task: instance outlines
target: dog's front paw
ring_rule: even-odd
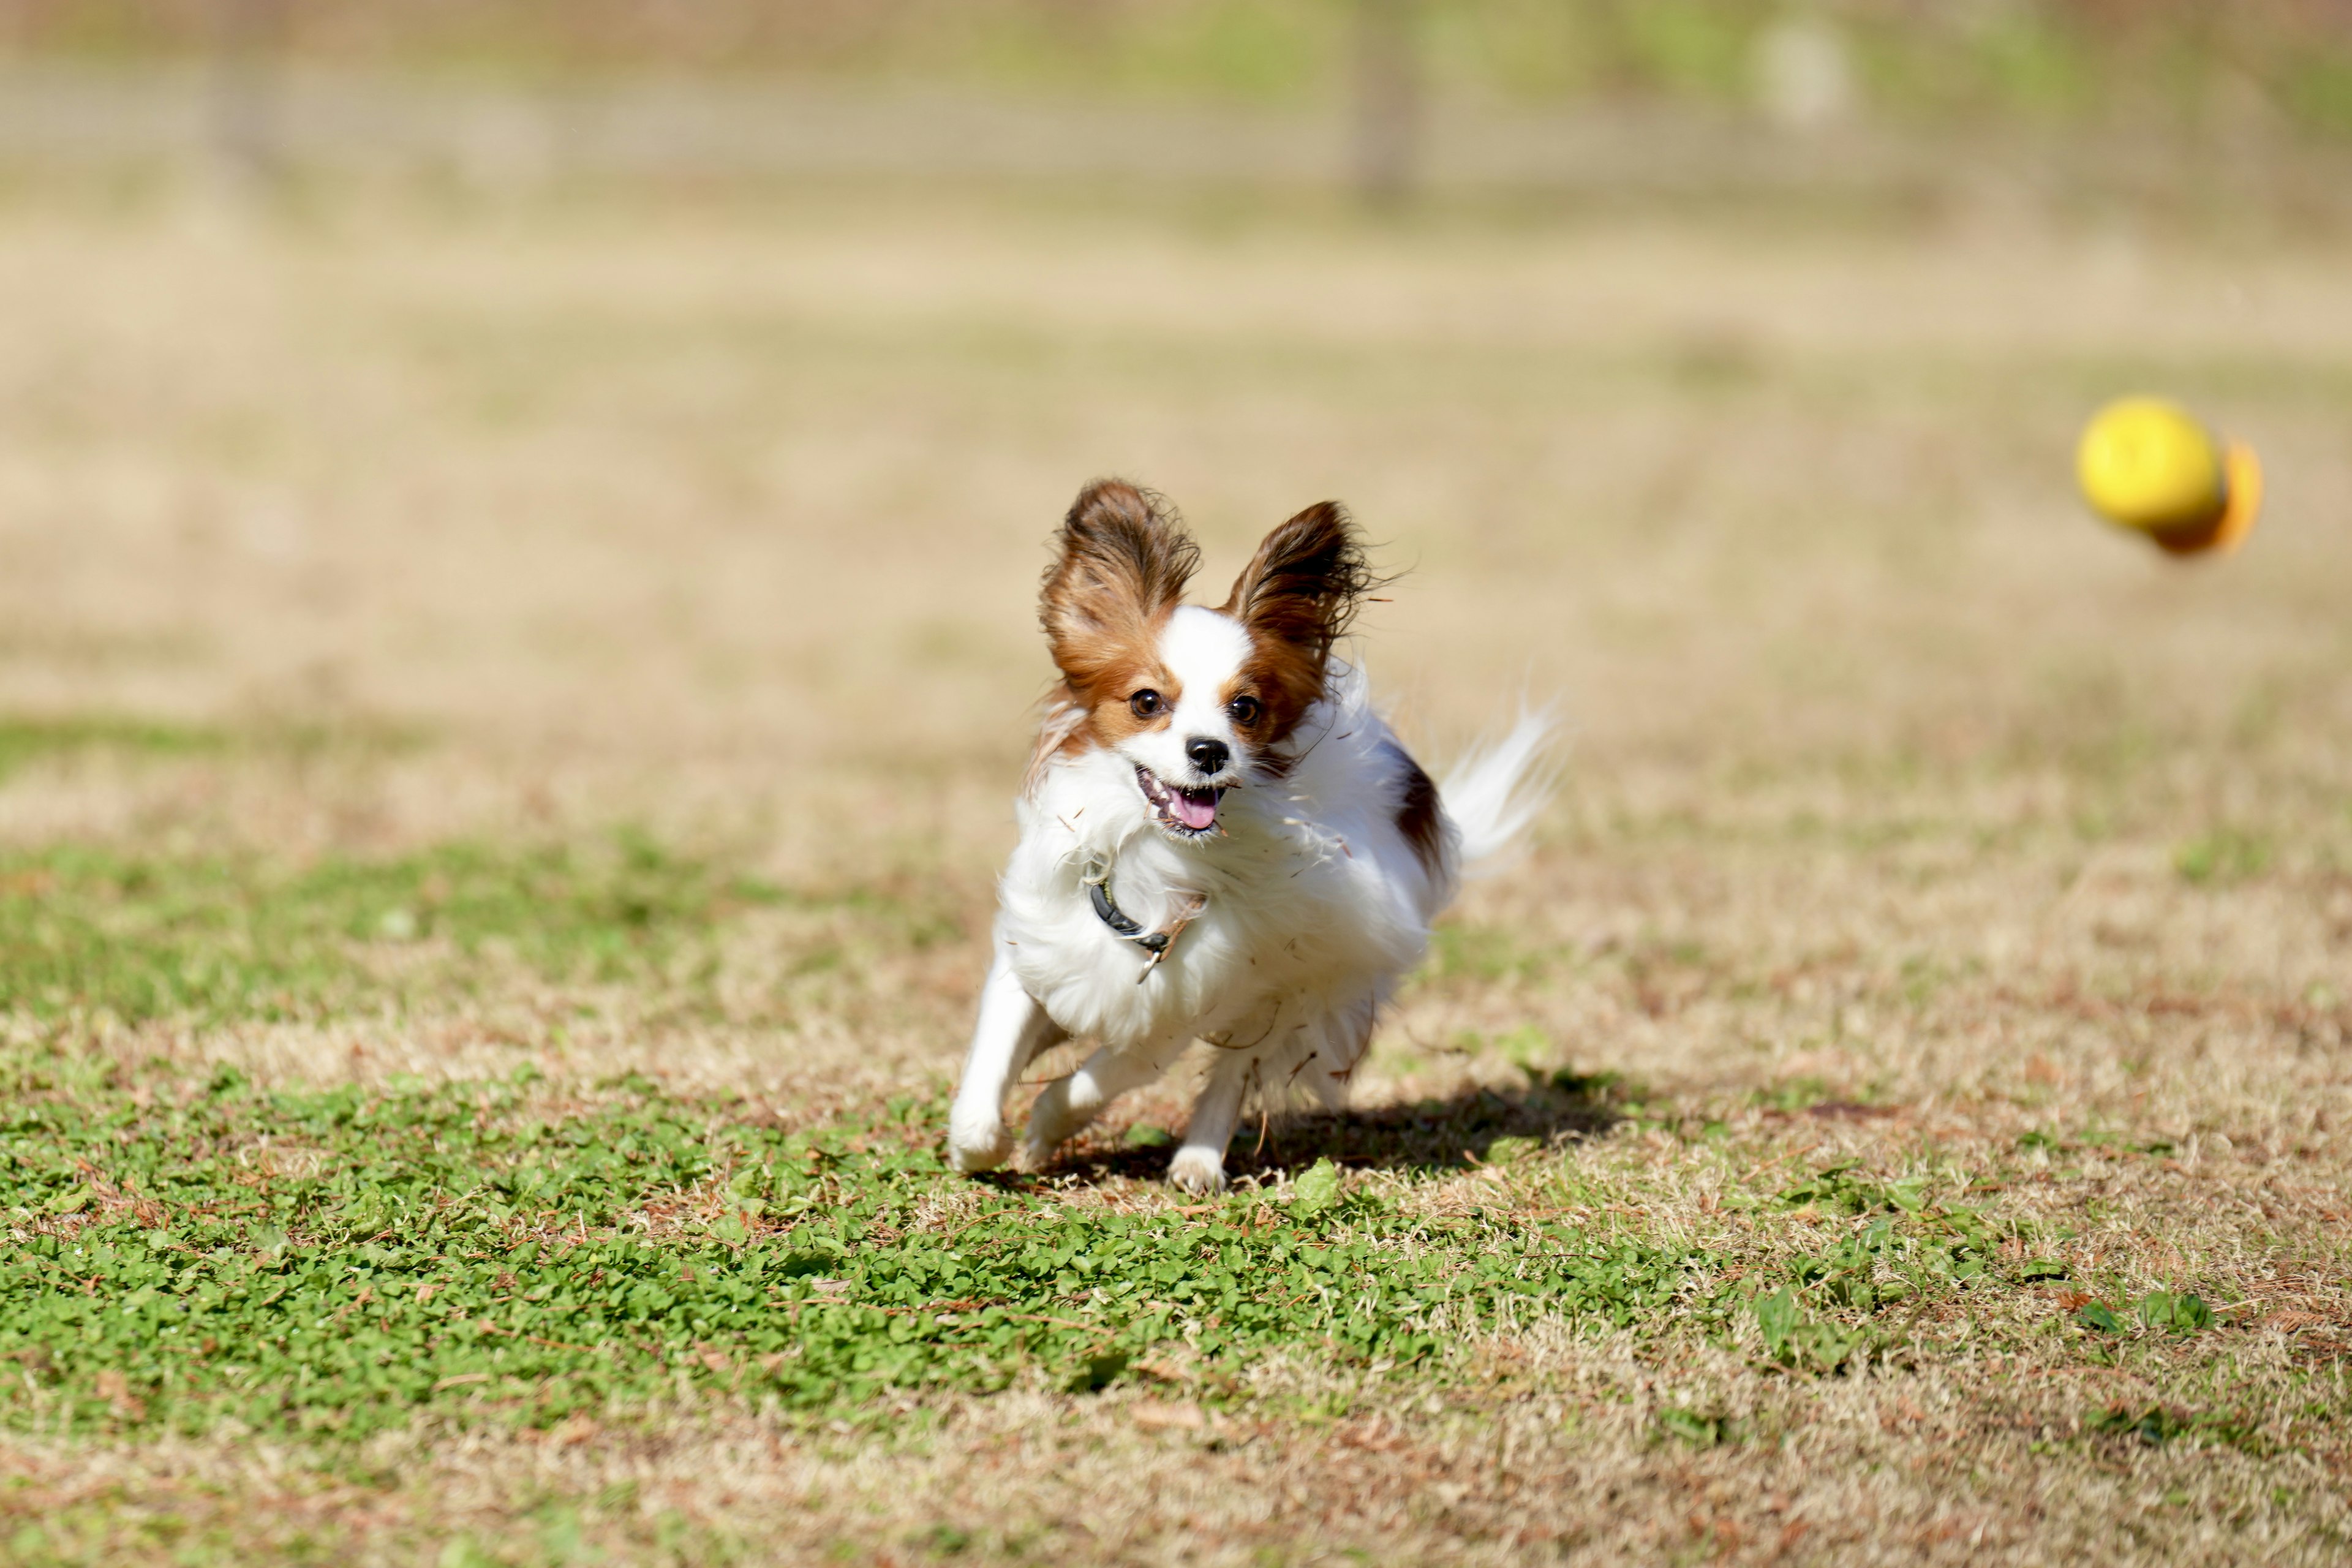
[[[1044,1172],[1052,1165],[1061,1140],[1042,1135],[1033,1122],[1028,1133],[1021,1142],[1012,1159],[1012,1168],[1020,1173],[1031,1174]]]
[[[1003,1165],[1014,1148],[1013,1135],[1000,1121],[965,1125],[951,1121],[948,1141],[950,1163],[957,1172],[971,1174],[996,1169]]]
[[[1067,1139],[1085,1125],[1086,1116],[1074,1113],[1071,1105],[1071,1078],[1066,1077],[1048,1084],[1031,1106],[1024,1137],[1013,1160],[1014,1169],[1028,1173],[1042,1172],[1051,1165],[1055,1152]]]
[[[1204,1195],[1223,1193],[1228,1185],[1220,1153],[1203,1148],[1187,1147],[1180,1150],[1171,1162],[1168,1179],[1174,1184],[1192,1194]]]

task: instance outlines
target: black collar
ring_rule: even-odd
[[[1139,922],[1120,910],[1111,896],[1108,885],[1108,874],[1107,869],[1102,879],[1089,882],[1090,900],[1094,911],[1106,926],[1119,937],[1133,942],[1156,955],[1163,953],[1172,940],[1172,932],[1157,931],[1146,931]]]

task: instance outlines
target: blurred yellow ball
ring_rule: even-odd
[[[2147,533],[2163,548],[2179,554],[2232,549],[2251,531],[2260,497],[2260,472],[2250,449],[2222,443],[2184,409],[2161,398],[2136,397],[2115,402],[2099,411],[2084,432],[2077,451],[2077,478],[2085,499],[2102,515],[2118,525]]]

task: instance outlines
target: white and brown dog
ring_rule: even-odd
[[[1016,1163],[1035,1170],[1120,1093],[1157,1079],[1198,1038],[1217,1050],[1169,1175],[1194,1192],[1223,1188],[1224,1151],[1252,1089],[1267,1098],[1297,1085],[1336,1109],[1383,1005],[1423,952],[1433,921],[1450,901],[1464,868],[1507,848],[1542,804],[1533,775],[1550,732],[1543,718],[1524,718],[1506,739],[1470,759],[1440,790],[1370,708],[1362,675],[1333,651],[1373,580],[1356,531],[1338,504],[1316,504],[1274,530],[1218,609],[1181,603],[1200,551],[1159,499],[1121,481],[1102,481],[1085,489],[1068,513],[1043,590],[1042,620],[1060,672],[1015,810],[1022,836],[1002,880],[992,962],[950,1121],[950,1153],[961,1171],[988,1171],[1017,1154],[1003,1117],[1007,1090],[1035,1055],[1072,1036],[1095,1039],[1100,1048],[1036,1098]]]

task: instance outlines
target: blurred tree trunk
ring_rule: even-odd
[[[1355,68],[1355,176],[1360,195],[1371,205],[1394,208],[1412,195],[1422,123],[1421,85],[1417,57],[1416,0],[1356,0],[1358,16]]]
[[[288,0],[211,0],[214,35],[212,57],[212,153],[224,182],[247,192],[264,191],[277,182],[285,166],[280,102]]]

